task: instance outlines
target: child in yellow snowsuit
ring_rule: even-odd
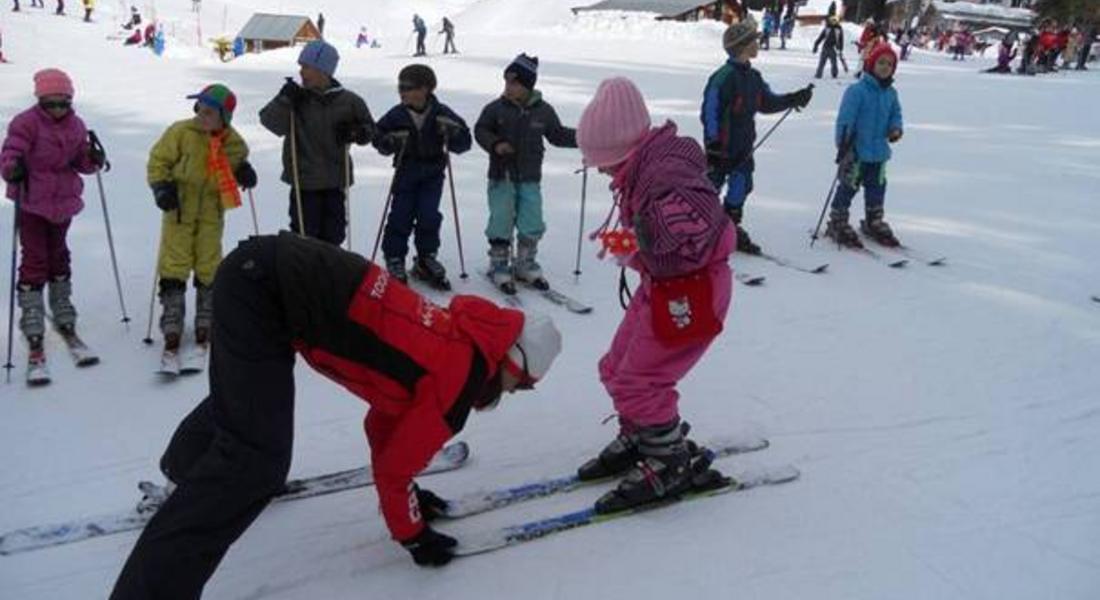
[[[195,343],[204,347],[207,343],[212,319],[214,275],[222,259],[221,241],[224,227],[224,211],[241,205],[239,186],[249,190],[256,185],[256,174],[247,161],[248,146],[230,124],[237,99],[226,86],[214,84],[187,98],[195,100],[195,117],[173,123],[151,150],[146,173],[157,205],[164,212],[158,261],[159,293],[162,309],[160,326],[165,339],[165,353],[175,355],[178,351],[183,330],[186,281],[193,271],[196,292]]]

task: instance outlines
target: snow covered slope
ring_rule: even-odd
[[[1100,451],[1100,305],[1088,299],[1099,292],[1100,185],[1100,75],[1092,72],[1025,78],[978,75],[992,59],[953,63],[942,56],[917,51],[897,76],[907,129],[890,166],[887,216],[902,240],[921,250],[949,256],[949,266],[891,270],[864,257],[806,244],[833,174],[833,119],[847,80],[819,82],[812,105],[787,119],[757,156],[756,189],[747,206],[747,225],[765,249],[805,263],[830,262],[828,275],[807,275],[736,256],[737,270],[768,275],[763,288],[738,287],[726,332],[682,386],[682,411],[701,439],[745,430],[772,439],[771,449],[726,464],[798,464],[804,477],[794,484],[676,507],[430,570],[418,569],[389,538],[369,489],[285,504],[268,509],[231,551],[206,590],[213,599],[388,598],[650,598],[1092,600],[1100,590],[1100,484],[1091,461]],[[63,66],[77,81],[77,110],[106,143],[115,168],[104,177],[132,325],[126,331],[119,316],[94,179],[87,179],[87,208],[70,231],[81,328],[104,360],[89,371],[72,368],[57,338],[47,340],[57,382],[41,391],[0,384],[0,531],[127,507],[137,499],[136,480],[155,477],[157,460],[177,422],[206,392],[200,377],[165,385],[154,379],[155,352],[142,346],[160,218],[144,181],[150,145],[171,122],[191,115],[185,95],[212,81],[224,81],[240,95],[235,124],[250,144],[261,183],[255,193],[262,231],[286,227],[287,187],[279,182],[279,141],[258,125],[257,111],[296,70],[293,49],[220,64],[204,49],[186,48],[164,59],[105,40],[113,28],[105,0],[100,24],[40,12],[0,13],[9,65],[0,65],[0,124],[30,105],[32,72],[47,66]],[[687,135],[699,136],[698,107],[705,80],[723,58],[714,26],[669,24],[684,35],[653,38],[646,23],[601,37],[613,24],[557,20],[558,2],[345,0],[317,3],[204,0],[204,36],[215,35],[227,5],[229,29],[236,31],[253,8],[309,14],[323,10],[343,57],[338,76],[379,114],[397,100],[395,75],[404,64],[412,10],[433,22],[454,13],[462,56],[426,58],[440,76],[440,97],[471,122],[501,88],[501,71],[520,50],[541,57],[540,87],[566,123],[574,123],[601,78],[625,74],[639,83],[658,122],[671,117]],[[543,185],[548,226],[543,265],[562,288],[595,304],[595,314],[578,317],[532,299],[527,304],[552,312],[565,332],[566,353],[537,391],[507,398],[498,412],[472,417],[463,436],[475,453],[465,469],[423,481],[448,496],[570,470],[614,435],[600,420],[612,411],[594,368],[621,316],[615,293],[618,271],[586,244],[581,281],[572,282],[580,192],[577,151],[550,149]],[[57,600],[105,597],[136,537],[124,535],[0,559],[0,599]],[[366,461],[362,403],[305,368],[300,369],[293,477],[352,467]],[[483,266],[486,156],[477,149],[454,160],[468,270]],[[369,253],[391,170],[372,150],[355,149],[354,248]],[[764,53],[756,64],[777,92],[809,83],[816,60],[800,36],[791,51]],[[484,515],[446,527],[457,535],[581,505],[595,498],[593,490]],[[590,230],[611,206],[606,177],[590,175],[587,224]],[[246,207],[227,216],[226,249],[252,230]],[[350,42],[361,23],[383,38],[382,49],[355,51]],[[442,257],[453,274],[459,265],[448,211]],[[185,23],[189,2],[157,2],[160,14]],[[11,203],[0,203],[0,248],[10,243]],[[474,277],[458,291],[491,294],[487,286]],[[778,116],[759,117],[761,132]]]

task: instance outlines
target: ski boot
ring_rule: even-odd
[[[639,449],[639,435],[636,428],[620,419],[620,430],[617,436],[602,450],[598,456],[584,463],[578,470],[578,478],[582,481],[590,481],[618,476],[624,473],[637,462],[642,459]],[[686,438],[691,426],[686,422],[680,422],[681,435]],[[688,442],[694,449],[694,442]]]
[[[195,280],[196,296],[195,339],[196,346],[206,346],[209,342],[209,334],[213,319],[214,290],[212,285],[204,285]]]
[[[405,261],[404,257],[385,257],[385,266],[390,275],[390,276],[404,284],[408,284],[408,275],[406,269]]]
[[[537,254],[538,240],[520,236],[518,240],[514,267],[515,279],[539,291],[550,290],[550,285],[543,276],[541,267],[535,260]]]
[[[741,225],[743,210],[741,207],[731,207],[727,206],[725,209],[726,213],[734,224],[736,229],[736,251],[751,255],[761,255],[762,249],[752,241],[748,233]]]
[[[637,451],[640,457],[616,488],[605,494],[596,501],[595,509],[598,514],[613,513],[656,502],[676,499],[692,488],[693,478],[691,450],[683,434],[680,424],[678,420],[667,424],[640,428],[637,432]]]
[[[433,288],[442,291],[451,291],[451,284],[446,276],[446,271],[444,267],[436,258],[435,253],[427,253],[416,256],[412,273],[414,277],[429,284]]]
[[[863,248],[863,244],[858,235],[848,222],[848,215],[847,211],[834,210],[831,212],[824,236],[837,242],[837,244],[843,247],[857,249]]]
[[[896,247],[900,246],[900,242],[894,235],[890,227],[884,220],[884,211],[881,207],[867,210],[865,220],[861,221],[860,228],[862,232],[881,245],[888,247]]]
[[[498,239],[491,239],[489,253],[490,261],[490,267],[489,276],[494,285],[502,292],[508,295],[515,295],[517,291],[512,270],[509,264],[511,257],[511,244],[508,240]]]
[[[77,312],[71,301],[72,283],[69,276],[61,276],[50,281],[48,289],[48,302],[54,326],[63,336],[70,336],[75,334],[75,327]]]

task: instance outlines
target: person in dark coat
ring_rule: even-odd
[[[753,187],[754,159],[752,153],[756,138],[755,117],[757,112],[769,114],[806,106],[812,98],[812,85],[791,93],[780,95],[773,93],[758,71],[751,66],[750,61],[758,52],[758,38],[755,22],[748,16],[745,21],[729,26],[723,37],[723,43],[728,56],[727,62],[710,76],[705,89],[701,112],[708,163],[708,177],[719,191],[729,182],[724,204],[725,211],[736,226],[738,251],[750,254],[761,254],[761,248],[753,242],[741,224],[744,204]]]
[[[299,57],[301,85],[289,78],[276,96],[260,112],[261,125],[284,140],[282,181],[291,185],[289,209],[290,226],[293,231],[338,245],[345,239],[347,223],[346,216],[347,189],[354,184],[352,162],[349,154],[350,144],[367,145],[374,135],[374,122],[365,101],[355,93],[342,87],[334,77],[339,58],[335,48],[323,41],[315,40],[304,47]]]
[[[490,155],[488,197],[490,212],[486,232],[490,247],[490,275],[496,285],[507,293],[516,293],[513,278],[542,290],[549,287],[536,260],[538,244],[546,229],[542,214],[541,174],[545,151],[543,139],[558,147],[576,148],[575,129],[563,126],[555,110],[535,88],[537,80],[538,58],[521,53],[504,71],[505,86],[503,95],[484,108],[475,126],[475,136],[478,143]],[[513,232],[517,233],[518,241],[514,264],[510,264]]]
[[[437,259],[443,215],[439,210],[449,152],[460,154],[469,150],[472,144],[471,134],[464,120],[434,95],[437,84],[435,73],[427,65],[413,64],[401,70],[398,83],[401,103],[395,106],[378,121],[375,147],[381,154],[394,157],[393,165],[395,170],[391,191],[392,203],[387,219],[382,244],[386,267],[394,277],[407,281],[406,260],[409,238],[415,232],[416,258],[413,271],[414,275],[438,288],[449,288],[445,268]]]
[[[821,50],[818,66],[814,77],[820,79],[822,77],[826,61],[830,62],[832,78],[836,79],[838,75],[837,59],[839,54],[843,49],[844,39],[843,30],[835,16],[830,16],[827,20],[827,24],[822,30],[814,44],[813,51],[816,55]]]
[[[436,495],[413,481],[448,440],[462,430],[471,411],[495,408],[503,392],[532,388],[545,375],[561,348],[561,335],[547,316],[527,316],[474,296],[456,296],[445,309],[430,302],[360,256],[322,242],[283,232],[276,236],[258,236],[240,243],[219,268],[208,396],[179,423],[159,464],[173,487],[138,539],[115,584],[110,600],[197,599],[227,551],[285,485],[291,462],[294,432],[295,354],[300,354],[311,367],[370,404],[364,423],[382,516],[393,538],[405,547],[419,566],[442,566],[451,560],[457,541],[429,526],[446,504]]]

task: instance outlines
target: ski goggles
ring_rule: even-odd
[[[55,100],[53,101],[40,101],[39,106],[45,110],[58,109],[70,109],[72,105],[72,100]]]

